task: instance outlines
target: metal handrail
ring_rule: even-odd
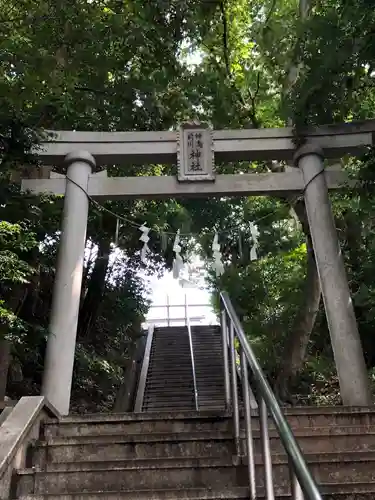
[[[194,396],[195,402],[195,408],[197,412],[199,410],[198,397],[198,392],[197,388],[196,375],[195,362],[193,345],[192,338],[190,322],[189,317],[187,300],[185,294],[185,302],[186,320],[186,324],[188,332],[189,341],[191,358],[192,373],[193,379]]]
[[[154,325],[151,323],[148,327],[148,332],[145,349],[141,371],[140,375],[139,380],[135,405],[134,410],[137,413],[142,411],[145,390],[150,359],[154,330]]]
[[[259,407],[260,425],[265,472],[266,500],[274,500],[272,469],[271,455],[268,431],[268,410],[274,421],[275,425],[288,456],[293,474],[292,481],[292,490],[293,500],[303,499],[303,492],[309,500],[322,500],[317,486],[308,468],[302,452],[285,417],[281,408],[248,342],[240,322],[227,293],[221,291],[220,296],[223,308],[222,315],[222,328],[226,330],[229,326],[229,333],[230,347],[229,351],[232,380],[232,400],[235,436],[236,446],[239,439],[239,422],[238,399],[234,391],[237,387],[236,382],[237,376],[234,369],[234,362],[235,352],[234,339],[236,335],[240,345],[240,353],[244,399],[247,437],[248,459],[251,500],[256,499],[254,468],[254,459],[251,429],[251,410],[248,397],[249,391],[249,379],[247,373],[247,363],[252,371],[252,377],[256,385],[261,399]],[[227,325],[227,316],[229,320],[229,325]],[[224,333],[223,338],[228,334]]]
[[[226,330],[226,311],[222,311],[221,314],[222,338],[223,350],[223,356],[224,370],[224,383],[225,397],[226,407],[229,408],[230,406],[230,385],[228,365],[228,350],[230,347],[229,339]],[[250,404],[251,409],[258,409],[258,405],[253,392],[251,388],[249,388],[249,392]],[[241,356],[236,356],[236,369],[237,375],[241,382],[243,374],[241,372],[241,367],[237,363]],[[225,326],[223,329],[223,324]]]

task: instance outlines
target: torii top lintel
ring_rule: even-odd
[[[97,165],[120,164],[176,163],[178,132],[170,131],[144,132],[89,132],[67,131],[46,131],[52,135],[47,141],[43,142],[36,152],[42,162],[48,165],[61,163],[67,154],[75,150],[84,150],[90,152],[95,158]],[[291,160],[296,150],[292,128],[266,128],[263,129],[214,130],[212,134],[213,140],[213,147],[216,161],[265,160]],[[346,154],[358,155],[363,152],[364,148],[375,145],[375,119],[364,121],[327,125],[316,128],[306,129],[303,134],[307,141],[322,148],[326,158],[339,158]]]

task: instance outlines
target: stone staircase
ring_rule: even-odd
[[[145,390],[142,407],[142,411],[162,411],[168,408],[172,408],[182,411],[187,411],[195,409],[193,376],[188,331],[186,327],[159,327],[154,330],[153,336]]]
[[[154,329],[142,406],[142,412],[172,410],[183,411],[196,410],[195,401],[191,354],[188,330],[186,326],[180,327],[158,327]],[[191,331],[199,410],[224,410],[225,406],[222,344],[220,326],[192,326]]]
[[[212,412],[197,412],[94,415],[82,417],[66,417],[60,421],[49,419],[42,424],[40,440],[36,441],[29,450],[25,469],[16,470],[12,497],[24,500],[54,500],[117,499],[159,500],[248,499],[249,493],[246,461],[234,455],[232,422],[226,413]],[[363,408],[296,408],[285,410],[288,420],[304,452],[308,463],[326,499],[375,499],[375,411]],[[289,499],[289,471],[286,456],[271,422],[270,432],[276,499]],[[256,472],[260,498],[264,498],[262,462],[258,418],[253,418],[256,459]]]
[[[197,387],[199,410],[223,410],[225,406],[224,377],[223,368],[223,358],[221,332],[220,327],[214,326],[191,326],[192,336],[192,341],[194,353]]]

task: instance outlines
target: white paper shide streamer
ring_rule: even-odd
[[[220,245],[218,241],[218,235],[219,234],[215,233],[212,245],[213,257],[214,261],[213,264],[216,275],[217,276],[221,276],[224,272],[224,267],[222,261],[222,254],[220,250]]]
[[[178,230],[175,238],[173,248],[173,252],[175,253],[175,257],[173,263],[173,277],[174,279],[178,279],[180,275],[180,273],[183,268],[184,264],[182,258],[180,254],[181,250],[181,246],[179,244],[180,241],[179,230]]]
[[[252,222],[250,222],[250,231],[252,239],[252,245],[250,253],[250,260],[252,261],[257,260],[257,250],[259,247],[259,243],[258,238],[260,233],[259,232],[257,225]]]
[[[142,234],[139,239],[141,241],[144,243],[143,247],[142,247],[140,256],[142,263],[146,264],[147,263],[146,259],[147,255],[150,251],[149,246],[148,248],[148,243],[150,239],[148,235],[150,228],[149,228],[143,224],[143,225],[139,227],[139,229],[142,233]]]
[[[114,244],[117,246],[119,242],[119,237],[120,221],[118,217],[116,221],[116,222],[115,239]]]

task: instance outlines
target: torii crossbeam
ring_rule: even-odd
[[[176,132],[56,132],[35,152],[45,165],[58,165],[64,163],[67,167],[67,177],[52,173],[50,179],[26,179],[22,181],[22,189],[37,193],[65,194],[63,225],[53,299],[44,375],[43,392],[62,414],[68,414],[81,287],[89,201],[87,195],[97,199],[146,198],[209,196],[221,195],[230,196],[303,192],[338,373],[343,402],[350,405],[367,405],[370,401],[366,371],[354,312],[329,200],[328,189],[338,189],[348,178],[339,170],[324,169],[323,158],[335,160],[347,154],[358,155],[375,145],[375,120],[327,126],[304,130],[305,145],[296,149],[292,128],[249,130],[230,130],[212,131],[206,126],[198,124],[185,124]],[[250,162],[258,160],[294,162],[298,169],[289,169],[284,173],[215,175],[214,163],[241,161]],[[106,172],[92,173],[95,166],[147,164],[178,164],[178,178],[170,176],[150,177],[107,177]]]
[[[80,150],[89,151],[95,159],[96,165],[125,164],[169,164],[176,163],[179,132],[173,131],[145,132],[93,132],[49,131],[51,138],[36,152],[43,163],[56,165],[64,161],[65,156],[74,150]],[[267,160],[293,160],[296,148],[292,128],[285,128],[264,129],[214,130],[212,133],[215,161],[220,162]],[[362,152],[365,147],[374,145],[375,120],[322,126],[318,128],[308,128],[302,133],[310,144],[318,146],[324,150],[325,158],[340,158],[345,154],[357,155]]]
[[[233,175],[218,175],[214,183],[201,183],[198,191],[193,184],[180,184],[175,176],[98,178],[95,174],[89,177],[88,192],[91,197],[98,199],[190,197],[194,196],[283,194],[301,192],[304,186],[301,173],[297,170],[293,172]],[[49,131],[50,140],[41,144],[36,152],[41,162],[51,165],[60,165],[71,151],[87,151],[94,157],[96,165],[125,164],[177,164],[179,132],[162,131],[158,132],[91,132]],[[212,143],[215,162],[253,161],[260,160],[292,160],[296,150],[292,128],[245,130],[224,130],[212,132]],[[306,138],[311,145],[317,145],[323,149],[325,158],[335,159],[347,154],[358,155],[374,143],[375,120],[361,122],[326,126],[319,128],[306,130]],[[53,179],[23,180],[22,188],[35,193],[47,191],[56,194],[65,194],[65,179],[58,179],[55,175]],[[327,170],[326,177],[329,189],[338,189],[347,179],[344,173]]]

